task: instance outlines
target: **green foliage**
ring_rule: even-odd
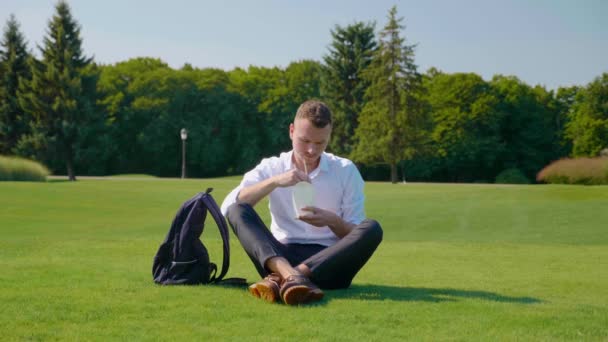
[[[93,101],[92,94],[87,89],[96,89],[88,83],[92,82],[82,73],[91,63],[91,59],[84,56],[81,47],[80,29],[77,23],[70,13],[70,9],[66,2],[60,0],[55,7],[56,12],[50,21],[47,34],[44,38],[44,45],[40,48],[43,59],[39,62],[32,58],[29,63],[32,73],[31,81],[21,82],[18,95],[20,104],[28,114],[34,118],[34,123],[31,127],[34,133],[47,137],[46,144],[50,154],[65,162],[67,172],[71,180],[75,180],[74,160],[76,156],[78,143],[82,135],[81,129],[86,126],[87,118],[93,115]]]
[[[500,138],[500,114],[495,110],[498,100],[492,93],[490,85],[476,74],[464,73],[446,74],[433,69],[425,78],[425,86],[427,90],[427,97],[434,124],[432,135],[433,149],[432,154],[434,161],[427,161],[427,166],[435,176],[443,180],[461,182],[470,182],[480,179],[493,179],[495,174],[493,170],[496,162],[505,147]]]
[[[251,166],[260,161],[258,156],[269,156],[285,143],[287,128],[283,126],[290,120],[290,115],[274,108],[271,104],[282,97],[278,92],[274,92],[273,101],[269,95],[277,85],[281,83],[282,71],[278,68],[268,68],[251,66],[246,70],[238,68],[228,73],[230,81],[229,90],[239,95],[243,100],[241,110],[243,117],[242,127],[247,128],[242,130],[246,135],[245,139],[247,143],[241,147],[245,153],[253,159]]]
[[[28,79],[31,77],[27,62],[29,55],[24,37],[20,30],[19,24],[14,15],[11,15],[5,27],[0,50],[0,153],[6,154],[10,152],[15,148],[20,137],[28,132],[29,117],[27,117],[17,100],[17,95],[20,79]]]
[[[496,75],[490,83],[498,100],[496,108],[501,118],[499,140],[504,143],[504,150],[497,163],[498,169],[519,168],[527,177],[532,178],[547,163],[560,157],[558,153],[560,149],[559,138],[556,125],[556,118],[559,114],[555,109],[553,95],[548,93],[544,88],[538,87],[533,88],[525,84],[515,77],[506,77]]]
[[[505,170],[501,172],[496,176],[495,183],[502,184],[529,184],[530,181],[525,175],[522,171],[516,168],[511,168]]]
[[[181,143],[178,132],[183,127],[189,131],[186,147],[187,173],[189,177],[204,177],[244,172],[254,166],[262,155],[274,154],[289,148],[288,127],[299,104],[307,99],[319,96],[320,63],[310,61],[293,62],[285,69],[252,67],[247,71],[236,69],[230,72],[217,69],[198,69],[190,66],[175,71],[161,61],[147,58],[138,58],[114,65],[102,67],[99,83],[100,105],[103,111],[108,113],[106,124],[106,136],[98,152],[103,161],[100,167],[105,174],[120,173],[150,173],[160,176],[174,176],[180,173],[181,157]]]
[[[566,127],[566,138],[570,140],[572,144],[572,155],[576,157],[593,157],[598,156],[601,150],[608,147],[608,73],[603,73],[576,94],[576,99],[573,104],[571,114],[571,118]]]
[[[401,24],[402,18],[397,18],[396,7],[392,7],[388,17],[389,21],[380,33],[379,46],[374,55],[372,61],[363,74],[364,77],[370,84],[365,93],[366,102],[359,118],[359,125],[355,134],[356,144],[351,157],[356,161],[369,164],[378,163],[391,165],[391,182],[397,182],[397,165],[400,161],[410,159],[419,153],[427,135],[428,114],[424,109],[420,96],[422,91],[421,82],[421,77],[414,62],[414,46],[405,44],[405,39],[400,37],[401,31],[405,28]]]
[[[514,77],[495,76],[491,82],[486,82],[478,75],[470,73],[447,74],[432,68],[425,76],[424,81],[426,96],[434,122],[431,153],[407,164],[408,168],[414,172],[414,178],[421,177],[444,181],[471,182],[483,179],[492,180],[503,170],[517,168],[529,179],[548,162],[559,157],[564,148],[560,141],[568,105],[567,92],[562,92],[560,102],[542,87],[530,87]]]
[[[261,112],[266,114],[266,120],[264,126],[264,133],[272,139],[268,141],[268,153],[271,154],[290,149],[291,145],[288,134],[288,128],[293,119],[300,104],[309,99],[320,97],[320,82],[321,66],[318,62],[309,60],[290,63],[284,71],[280,69],[274,71],[273,86],[264,96],[258,107]]]
[[[336,26],[331,32],[332,40],[328,54],[323,57],[325,64],[323,70],[321,86],[322,97],[332,110],[334,121],[332,132],[332,139],[329,146],[332,152],[339,155],[349,155],[353,149],[355,131],[358,125],[358,118],[364,103],[364,95],[370,81],[363,77],[363,73],[371,62],[376,46],[374,33],[375,23],[369,23],[357,22],[345,27]]]
[[[137,142],[141,130],[151,119],[146,112],[136,111],[137,103],[141,107],[145,101],[158,95],[152,90],[141,84],[155,85],[157,83],[152,75],[159,75],[161,70],[169,70],[169,66],[157,59],[147,58],[136,58],[110,66],[101,66],[97,90],[99,97],[98,103],[101,112],[105,113],[105,132],[96,154],[98,167],[102,174],[145,172],[144,167],[139,167],[143,154],[142,148]],[[177,138],[177,132],[172,135]],[[146,98],[137,100],[141,96]]]
[[[318,98],[328,103],[334,114],[335,121],[329,150],[357,161],[365,178],[397,181],[400,166],[403,181],[475,182],[495,179],[502,170],[517,168],[530,180],[545,165],[566,155],[595,156],[608,146],[608,74],[604,74],[584,87],[559,88],[556,92],[527,85],[515,77],[498,75],[488,82],[475,73],[444,73],[432,68],[423,76],[418,73],[414,60],[414,48],[402,35],[405,28],[394,7],[389,11],[388,22],[375,40],[373,23],[358,22],[331,30],[332,41],[322,63],[311,60],[296,61],[285,67],[255,67],[227,71],[209,68],[199,69],[186,62],[178,71],[156,58],[137,58],[111,65],[97,65],[83,55],[79,27],[65,1],[58,1],[40,50],[41,61],[29,55],[15,16],[9,17],[0,49],[0,150],[43,162],[55,173],[99,175],[130,173],[148,173],[158,176],[178,176],[181,168],[181,141],[177,132],[183,127],[190,131],[186,147],[188,177],[206,177],[241,173],[251,168],[263,157],[273,155],[290,148],[288,128],[299,105],[305,100]]]
[[[49,170],[43,165],[37,162],[23,158],[2,156],[0,154],[0,181],[40,181],[44,182],[49,174]]]
[[[561,159],[548,165],[539,172],[537,176],[537,181],[542,182],[556,184],[573,184],[596,185],[608,185],[608,158],[604,157],[598,158],[586,158],[582,157],[573,159],[567,158]]]
[[[109,114],[107,122],[108,139],[104,156],[109,167],[104,172],[111,173],[125,172],[134,173],[150,172],[160,176],[171,176],[179,173],[181,162],[181,143],[179,132],[182,127],[188,129],[187,152],[187,168],[190,176],[203,176],[225,173],[232,158],[240,156],[234,145],[240,142],[237,124],[242,120],[238,106],[241,100],[227,90],[229,78],[224,71],[215,69],[194,69],[172,70],[159,60],[145,59],[136,59],[115,65],[103,67],[100,80],[101,104]]]
[[[554,119],[555,121],[555,132],[557,143],[557,149],[556,154],[560,156],[568,156],[572,150],[572,141],[569,140],[567,136],[566,129],[568,123],[572,117],[573,108],[577,95],[580,90],[580,86],[572,86],[570,87],[560,87],[555,94],[555,107],[556,115]]]
[[[254,158],[259,162],[259,156],[270,156],[289,149],[291,145],[288,134],[288,129],[300,104],[308,99],[320,97],[320,82],[321,66],[317,61],[305,60],[291,63],[286,69],[257,67],[250,66],[247,71],[240,69],[236,69],[230,72],[231,90],[239,94],[245,101],[245,107],[242,111],[248,116],[243,125],[250,134],[245,140],[249,142],[241,148],[248,149],[255,146],[260,150]]]

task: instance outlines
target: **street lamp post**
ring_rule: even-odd
[[[180,134],[182,142],[182,167],[181,178],[184,179],[186,178],[186,148],[187,130],[183,127],[180,132]]]

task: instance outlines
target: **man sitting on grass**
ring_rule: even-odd
[[[263,279],[249,287],[249,291],[255,296],[271,302],[281,299],[287,304],[294,305],[320,300],[324,295],[322,289],[339,289],[349,287],[354,277],[372,255],[382,239],[382,230],[377,221],[365,219],[364,210],[363,180],[355,165],[349,160],[325,152],[332,130],[331,112],[324,103],[317,101],[306,101],[298,108],[294,121],[289,127],[289,134],[292,141],[292,151],[282,153],[277,157],[264,159],[252,170],[246,173],[240,185],[227,196],[221,207],[232,228]],[[300,182],[310,182],[314,189],[314,206],[295,208],[292,199],[294,185]],[[272,223],[270,232],[253,208],[264,196],[268,196]],[[296,217],[296,209],[301,209],[307,213]]]

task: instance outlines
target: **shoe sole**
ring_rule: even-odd
[[[264,300],[268,302],[273,303],[277,301],[277,297],[273,288],[264,285],[259,283],[255,283],[249,287],[249,291],[252,295],[256,297]]]
[[[313,290],[309,292],[309,299],[308,297],[309,302],[318,301],[324,298],[324,294],[322,291],[318,290]]]
[[[304,304],[320,300],[322,299],[324,295],[323,292],[315,291],[304,285],[295,285],[285,291],[282,298],[285,304],[291,305],[295,305]]]

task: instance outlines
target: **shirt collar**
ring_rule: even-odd
[[[318,169],[320,173],[321,171],[326,172],[329,170],[328,158],[326,152],[322,152],[320,159],[320,162],[318,168],[314,170],[316,171],[310,173],[317,173],[316,170]],[[291,170],[294,166],[292,161],[293,149],[286,154],[287,159],[283,161],[286,168],[286,170]]]
[[[320,171],[322,171],[327,172],[329,169],[329,165],[328,158],[325,152],[323,152],[320,158],[320,162],[319,167]]]

